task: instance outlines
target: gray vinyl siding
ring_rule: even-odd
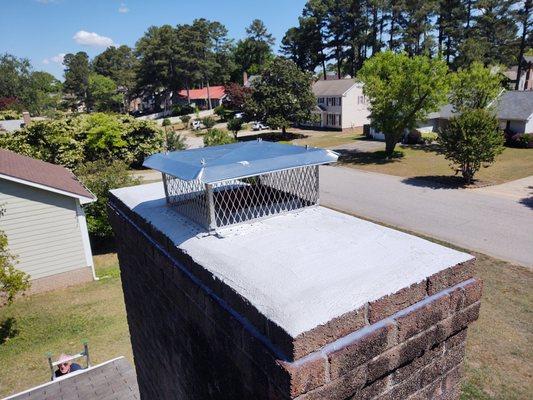
[[[0,228],[6,232],[10,248],[18,257],[17,268],[31,275],[32,279],[42,278],[48,276],[73,270],[87,266],[81,233],[77,218],[76,203],[77,199],[18,183],[5,180],[0,178],[0,204],[3,204],[6,211],[4,217],[0,218]]]

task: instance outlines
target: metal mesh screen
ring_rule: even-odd
[[[215,229],[299,209],[318,204],[319,196],[319,182],[318,165],[302,167],[272,172],[260,175],[237,179],[226,180],[210,184],[204,184],[199,181],[185,181],[167,174],[163,174],[167,202],[183,215],[209,229]]]

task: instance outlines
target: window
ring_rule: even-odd
[[[341,115],[337,114],[327,114],[327,125],[330,126],[341,126]]]
[[[326,100],[322,97],[319,97],[318,100],[318,104],[324,104],[324,100]]]

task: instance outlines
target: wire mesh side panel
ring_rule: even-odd
[[[309,166],[285,170],[244,178],[224,181],[213,184],[214,225],[218,228],[299,209],[317,204],[319,199],[318,166]]]
[[[167,174],[163,174],[163,178],[167,203],[175,208],[181,214],[205,227],[209,227],[209,212],[205,188],[204,184],[198,180],[185,181]]]

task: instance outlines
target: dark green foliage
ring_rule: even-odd
[[[16,295],[30,288],[29,275],[15,268],[17,257],[8,249],[8,238],[4,231],[0,229],[0,307],[5,303],[10,304],[12,303]],[[0,204],[0,218],[2,218],[5,212],[5,210],[2,204]]]
[[[165,133],[166,139],[166,147],[167,151],[171,151],[184,150],[187,148],[184,137],[180,134],[172,130],[169,130],[169,131]]]
[[[307,122],[312,118],[311,113],[316,104],[316,99],[311,89],[312,75],[299,69],[293,61],[278,57],[269,64],[260,78],[254,85],[254,90],[251,97],[245,105],[246,113],[260,121],[264,121],[273,128],[281,128],[284,134],[289,125]]]
[[[496,117],[490,110],[482,109],[473,109],[469,110],[465,110],[460,116],[452,118],[447,126],[439,132],[438,142],[441,147],[441,151],[447,159],[451,162],[451,166],[457,173],[460,172],[467,184],[471,183],[476,172],[483,166],[488,167],[503,150],[504,137],[499,127],[499,123]]]
[[[189,121],[191,120],[191,116],[189,115],[182,115],[184,116],[180,116],[181,121],[186,125],[188,125]]]
[[[8,54],[0,55],[0,109],[12,109],[18,111],[28,110],[33,115],[41,115],[51,109],[56,108],[59,102],[59,94],[61,91],[61,83],[50,74],[46,72],[37,71],[33,71],[28,59],[20,59]]]
[[[183,105],[173,105],[172,114],[174,116],[183,116],[188,114],[192,114],[194,111],[193,107],[187,104]]]
[[[209,129],[203,138],[204,142],[204,146],[214,146],[232,143],[236,141],[229,135],[227,131],[219,129]]]
[[[146,156],[162,150],[163,142],[163,136],[160,130],[153,121],[137,120],[132,117],[112,114],[94,113],[95,114],[62,117],[54,120],[36,121],[24,128],[11,134],[0,135],[0,146],[17,152],[49,162],[75,168],[87,161],[94,161],[101,158],[122,160],[133,166],[140,166]]]
[[[124,88],[130,91],[134,88],[135,80],[135,70],[137,66],[137,60],[131,48],[125,45],[123,45],[117,48],[113,46],[109,47],[93,59],[92,63],[92,67],[95,73],[112,79],[116,85]]]
[[[120,160],[110,161],[101,159],[93,162],[87,162],[76,169],[76,175],[85,186],[97,197],[97,201],[84,206],[87,218],[87,223],[89,232],[94,240],[98,243],[108,240],[113,237],[113,233],[107,217],[107,206],[109,190],[121,187],[136,185],[140,183],[140,179],[132,177],[126,163]]]
[[[242,129],[243,123],[242,119],[240,118],[233,118],[228,121],[227,125],[227,129],[232,132],[233,132],[235,139],[237,139],[238,132]]]
[[[171,123],[170,119],[166,118],[164,118],[162,122],[162,126],[164,127],[172,125],[171,124]]]
[[[81,104],[85,104],[87,101],[89,80],[90,68],[88,55],[84,52],[79,52],[75,54],[66,54],[63,61],[65,67],[63,89],[65,93],[70,97],[70,107],[75,108]]]
[[[216,122],[214,118],[210,116],[206,116],[201,119],[202,124],[204,125],[206,129],[209,129],[213,127],[216,123]]]

